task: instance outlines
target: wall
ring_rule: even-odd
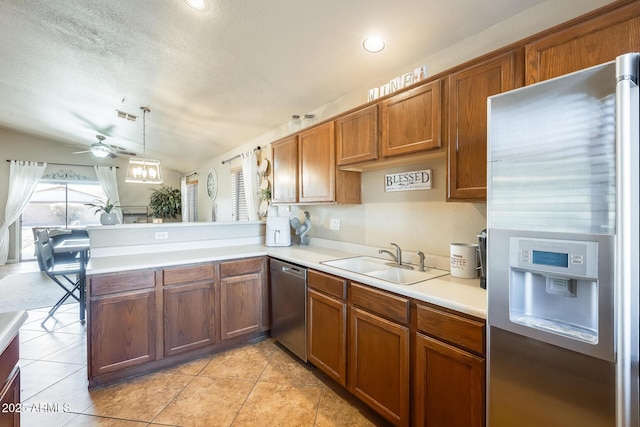
[[[426,163],[408,167],[366,172],[362,176],[362,205],[334,205],[279,208],[280,214],[302,218],[306,209],[311,215],[312,227],[309,236],[387,248],[392,241],[407,250],[418,250],[435,255],[448,256],[450,242],[476,242],[476,234],[486,227],[486,203],[446,203],[446,158],[437,158]],[[312,112],[321,120],[331,117],[366,103],[367,89],[379,86],[393,78],[424,64],[428,65],[430,76],[472,59],[608,4],[612,0],[547,0],[516,16],[436,54],[407,65],[399,64],[397,72],[391,75],[380,75],[379,80],[363,82],[362,86],[326,105],[321,106]],[[248,142],[238,149],[205,163],[200,169],[203,182],[210,167],[216,169],[221,184],[216,201],[219,220],[230,220],[230,190],[229,169],[240,164],[222,165],[221,161],[258,145],[264,147],[286,135],[288,131],[288,125],[284,124],[267,134]],[[433,190],[395,193],[383,193],[383,174],[409,170],[417,170],[431,167],[434,181]],[[200,221],[209,220],[208,209],[211,205],[201,185],[199,191]],[[328,230],[330,218],[341,219],[341,231]],[[262,155],[270,159],[271,149],[262,149]]]
[[[126,174],[128,160],[126,156],[120,156],[114,159],[109,158],[99,159],[89,153],[76,155],[71,154],[79,148],[40,137],[21,133],[0,127],[0,152],[3,156],[0,160],[0,219],[4,220],[4,215],[8,191],[9,174],[10,164],[6,160],[34,161],[52,163],[67,163],[81,165],[87,165],[118,166],[117,174],[120,197],[120,204],[124,206],[133,206],[148,205],[151,193],[150,188],[160,187],[143,184],[129,184],[124,182]],[[96,180],[94,171],[92,167],[75,167],[56,165],[48,165],[46,172],[63,170],[71,170]],[[9,261],[17,261],[17,256],[15,242],[19,241],[18,231],[14,224],[10,229]],[[174,171],[163,170],[165,185],[180,188],[180,174]]]

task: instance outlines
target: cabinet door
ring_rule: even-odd
[[[165,287],[163,291],[164,317],[164,351],[166,356],[182,353],[198,348],[215,344],[213,281],[195,283]]]
[[[416,424],[422,426],[480,427],[484,426],[485,414],[484,408],[485,404],[485,360],[482,358],[418,333],[416,337],[416,362],[415,372],[416,396]]]
[[[607,13],[600,13],[588,20],[560,30],[554,31],[544,37],[530,43],[526,47],[526,84],[531,84],[613,60],[619,55],[630,52],[640,52],[640,3],[633,2],[625,6],[617,8]]]
[[[352,306],[350,310],[349,363],[348,388],[352,393],[395,425],[404,426],[409,425],[409,329],[407,328]]]
[[[337,165],[346,165],[374,160],[378,159],[378,105],[372,105],[366,108],[336,119],[336,137]]]
[[[383,157],[414,153],[442,147],[441,132],[441,81],[437,80],[399,94],[381,102],[380,106],[381,124],[381,145]]]
[[[448,178],[448,200],[477,201],[486,200],[487,120],[487,97],[513,89],[515,84],[514,69],[514,53],[510,52],[453,74],[449,78],[449,89],[450,93],[449,110]]]
[[[220,295],[221,299],[221,330],[222,340],[262,330],[264,328],[263,317],[263,277],[261,273],[254,273],[244,275],[229,277],[221,279]]]
[[[308,293],[308,361],[317,367],[335,381],[344,387],[346,386],[346,318],[347,312],[346,303],[313,290],[309,288]]]
[[[272,203],[296,203],[298,199],[298,147],[297,136],[293,135],[272,144],[273,179],[272,194]]]
[[[137,291],[107,295],[90,299],[90,314],[89,331],[91,344],[89,348],[90,378],[110,372],[145,363],[156,359],[156,305],[155,290],[151,288]]]
[[[2,390],[0,397],[0,426],[7,427],[20,427],[20,411],[15,410],[20,402],[20,369],[15,369]]]
[[[332,121],[301,132],[299,136],[299,202],[330,202],[335,200],[335,176],[336,171],[335,156],[335,146],[334,125]]]

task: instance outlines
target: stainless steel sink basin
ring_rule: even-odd
[[[427,269],[424,273],[416,269],[412,270],[397,267],[388,264],[389,261],[384,259],[366,256],[354,257],[320,262],[326,265],[356,273],[402,285],[411,285],[423,281],[446,275],[448,271],[433,269]]]

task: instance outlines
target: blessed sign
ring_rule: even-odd
[[[385,175],[385,192],[406,191],[431,189],[431,169],[423,170],[390,174]]]

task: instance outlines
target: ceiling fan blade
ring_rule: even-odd
[[[76,154],[91,153],[91,150],[88,150],[84,151],[73,152],[70,154]]]

